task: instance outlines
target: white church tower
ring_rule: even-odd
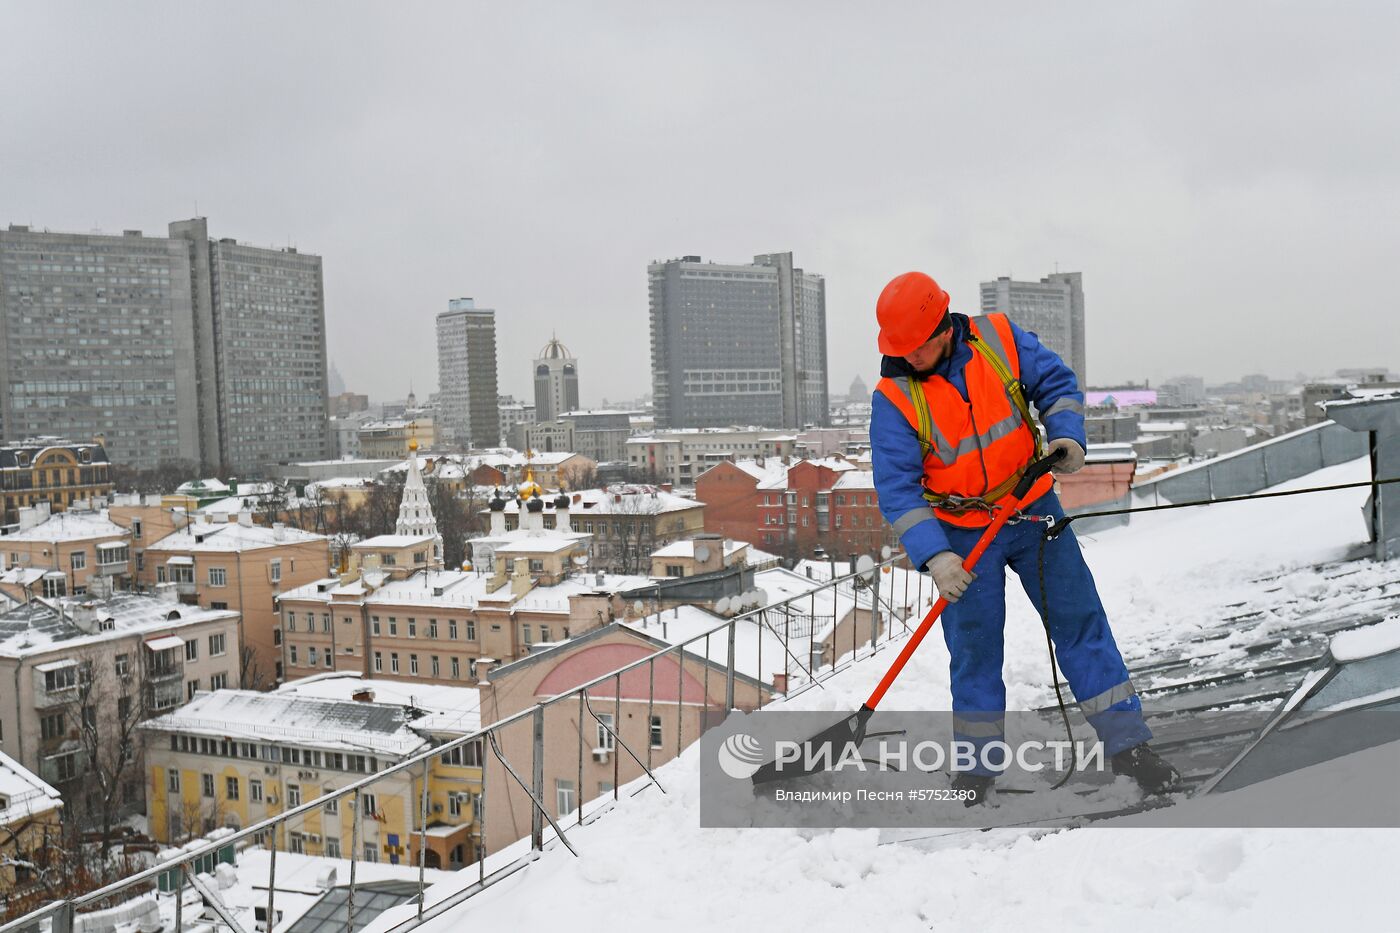
[[[409,441],[408,471],[395,529],[395,535],[409,537],[428,537],[433,539],[433,563],[440,566],[442,557],[442,543],[429,502],[428,494],[418,462],[416,438]]]

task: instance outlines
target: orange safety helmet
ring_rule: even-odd
[[[878,297],[876,313],[880,327],[878,345],[881,353],[890,356],[904,356],[911,353],[927,341],[944,317],[950,304],[949,296],[932,277],[920,272],[908,272],[892,279]]]

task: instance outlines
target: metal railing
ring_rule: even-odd
[[[161,875],[176,871],[175,931],[182,931],[184,906],[178,893],[186,882],[202,890],[190,866],[223,848],[265,841],[269,850],[267,917],[271,927],[276,927],[276,870],[279,847],[285,852],[291,825],[343,798],[351,798],[351,843],[345,930],[352,930],[363,821],[362,798],[380,781],[400,773],[422,781],[417,827],[410,832],[418,841],[417,913],[394,928],[395,933],[413,928],[449,910],[524,867],[555,840],[578,855],[561,822],[580,826],[620,800],[621,750],[650,779],[631,794],[651,786],[666,792],[656,777],[651,730],[655,711],[673,704],[656,700],[656,664],[672,655],[676,670],[674,758],[706,730],[708,714],[726,715],[736,707],[736,690],[741,683],[761,707],[766,699],[789,699],[821,685],[822,681],[879,652],[911,630],[910,620],[923,614],[935,596],[927,576],[904,570],[898,587],[889,571],[904,560],[900,553],[866,571],[814,582],[811,590],[736,615],[713,627],[469,733],[428,749],[356,781],[87,894],[57,901],[0,926],[0,933],[43,931],[70,933],[80,912],[112,906],[151,889]],[[529,853],[487,871],[485,806],[473,813],[479,842],[474,851],[477,881],[428,907],[424,902],[429,811],[429,769],[433,759],[482,742],[483,801],[487,795],[485,763],[492,757],[503,767],[502,779],[524,791],[532,815]],[[591,811],[582,802],[556,819],[545,801],[544,757],[547,709],[565,704],[575,707],[578,755],[575,794],[582,794],[586,732],[612,740],[613,779],[611,791],[593,798]],[[639,755],[620,735],[623,676],[646,667],[648,684],[645,752]],[[740,671],[737,635],[742,626],[752,626],[780,641],[782,659],[769,657],[774,670],[782,660],[784,691],[762,681],[764,638],[758,638],[753,677]],[[802,637],[794,634],[794,620],[816,617],[819,592],[845,588],[869,599],[832,600],[828,642],[813,641],[809,622]],[[506,758],[499,737],[507,727],[530,724],[532,758],[525,776]],[[700,677],[704,709],[691,736],[684,733],[684,710],[687,701],[686,673]],[[590,693],[610,686],[611,722],[601,718]],[[214,905],[221,922],[238,933],[246,933],[227,912]],[[709,681],[713,674],[722,702],[713,699]],[[718,645],[725,662],[715,661],[711,649]],[[849,643],[839,625],[849,619]],[[868,622],[863,629],[857,610],[864,610]],[[848,615],[834,618],[840,606]]]

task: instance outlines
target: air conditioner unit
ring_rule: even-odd
[[[433,813],[441,813],[444,807],[440,804],[434,804],[432,808]]]
[[[317,771],[311,770],[298,770],[298,778],[304,780],[313,780],[317,779],[319,775]]]
[[[279,771],[278,765],[264,765],[264,773],[268,775],[276,775]]]
[[[266,803],[270,805],[274,805],[278,803],[278,797],[275,793],[271,793],[266,795]]]
[[[611,750],[605,747],[599,747],[592,750],[592,757],[597,762],[603,763],[607,761]]]
[[[309,843],[318,844],[321,842],[321,837],[319,834],[309,833],[304,835],[304,840]]]

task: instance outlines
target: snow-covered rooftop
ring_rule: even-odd
[[[571,521],[594,514],[645,515],[666,513],[704,507],[702,503],[677,495],[654,486],[642,484],[626,484],[600,489],[579,490],[569,493]],[[508,499],[504,510],[508,513],[518,513],[521,508],[519,499]],[[544,514],[555,512],[554,496],[546,496],[541,500],[545,503]]]
[[[144,722],[142,728],[156,731],[214,735],[238,739],[287,741],[325,749],[374,752],[379,754],[405,756],[421,748],[424,741],[409,728],[409,717],[399,705],[323,699],[315,697],[230,689],[199,694],[177,710]]]
[[[54,514],[45,521],[28,529],[0,538],[0,542],[34,542],[57,543],[108,537],[129,535],[128,529],[109,521],[105,510],[97,512],[69,510]]]
[[[670,543],[650,553],[653,558],[694,558],[697,545],[703,545],[710,549],[720,543],[713,540],[704,540],[686,539]],[[749,546],[746,542],[730,539],[723,539],[724,556],[727,557]]]
[[[428,933],[495,926],[614,932],[620,909],[682,927],[835,929],[857,924],[883,930],[983,929],[1010,933],[1066,925],[1091,933],[1130,930],[1278,930],[1347,928],[1385,930],[1396,927],[1390,870],[1400,856],[1400,836],[1385,830],[1133,829],[1027,832],[1011,829],[951,837],[941,845],[913,847],[880,830],[700,829],[699,744],[656,773],[668,793],[645,790],[589,824],[565,827],[581,858],[555,846],[510,879],[452,908],[421,929]],[[1304,616],[1382,593],[1393,585],[1400,562],[1363,563],[1335,578],[1324,571],[1367,539],[1359,508],[1365,488],[1135,516],[1129,525],[1079,536],[1122,647],[1139,658],[1182,647],[1206,623],[1239,613],[1240,606],[1300,604]],[[1009,586],[1005,672],[1010,709],[1034,708],[1054,701],[1047,675],[1043,632],[1035,608]],[[948,653],[937,633],[922,644],[882,704],[891,709],[948,708]],[[858,708],[888,666],[889,654],[850,667],[788,704],[796,709],[846,711]],[[1356,791],[1393,799],[1393,745],[1316,766],[1343,797]],[[1370,468],[1364,458],[1280,485],[1276,490],[1365,480]],[[427,891],[428,909],[476,880],[470,870]],[[1357,633],[1358,650],[1376,651],[1394,644],[1392,626]],[[1279,619],[1267,610],[1256,621],[1233,624],[1266,633]],[[408,912],[400,908],[366,931],[384,933]],[[1214,795],[1176,805],[1205,808],[1222,805]],[[1209,648],[1215,654],[1245,650],[1243,640]],[[1248,809],[1248,788],[1229,804]]]
[[[415,709],[425,714],[412,720],[411,727],[418,732],[459,732],[465,735],[480,728],[480,692],[474,687],[457,687],[426,683],[411,683],[391,680],[366,678],[352,672],[332,672],[287,682],[277,687],[277,693],[345,702],[354,702],[354,696],[365,690],[373,691],[372,703],[396,705]]]
[[[146,552],[236,552],[316,541],[329,541],[326,536],[289,527],[277,528],[259,525],[243,525],[235,521],[223,522],[196,521],[187,527],[170,534],[147,546]]]
[[[118,593],[96,601],[87,597],[70,597],[58,600],[35,599],[30,604],[18,604],[0,613],[0,657],[25,657],[50,651],[57,647],[78,648],[129,635],[178,630],[180,626],[212,620],[237,618],[238,613],[231,610],[216,610],[169,602],[155,597],[130,593]],[[111,620],[111,629],[88,632],[73,621],[74,612],[86,612],[89,603],[96,619]]]
[[[18,820],[31,817],[61,808],[63,804],[60,793],[36,775],[5,754],[0,751],[0,825],[11,824]]]

